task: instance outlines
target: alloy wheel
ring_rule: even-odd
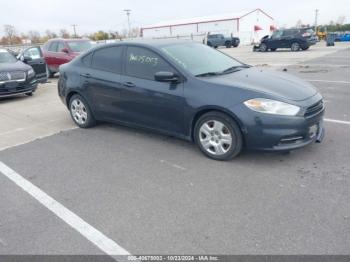
[[[220,156],[226,154],[230,149],[233,145],[232,135],[229,129],[226,125],[221,122],[217,120],[206,121],[200,128],[199,131],[199,140],[203,148],[209,153],[216,156]]]
[[[81,125],[84,125],[88,119],[88,113],[86,107],[82,101],[79,99],[77,98],[73,100],[70,107],[72,116],[77,123]]]

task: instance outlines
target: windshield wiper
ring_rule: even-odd
[[[226,73],[230,73],[234,72],[239,71],[243,68],[248,68],[251,66],[245,65],[242,65],[238,66],[234,66],[227,69],[221,72],[225,74]]]
[[[216,76],[222,74],[221,72],[208,72],[204,73],[201,74],[195,75],[197,77],[201,77],[212,76]]]

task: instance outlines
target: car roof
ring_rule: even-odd
[[[84,38],[80,39],[82,38],[52,38],[54,39],[49,39],[48,42],[57,41],[91,41],[88,39]]]
[[[137,45],[145,47],[161,48],[166,46],[173,45],[178,45],[182,44],[195,43],[200,44],[199,42],[195,42],[190,40],[167,39],[134,39],[136,40],[117,41],[119,42],[105,44],[103,45],[98,45],[92,49],[90,50],[94,50],[99,49],[104,47],[120,45]]]

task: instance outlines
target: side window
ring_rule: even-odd
[[[55,42],[51,42],[50,47],[49,45],[48,51],[52,52],[56,52],[57,50],[57,44],[59,43]]]
[[[41,50],[40,51],[39,47],[34,47],[30,48],[24,51],[24,56],[27,57],[31,57],[33,59],[40,59],[42,57]]]
[[[113,46],[115,47],[111,47],[100,49],[96,51],[95,50],[92,60],[92,67],[99,70],[112,72],[115,73],[121,73],[122,65],[121,60],[122,62],[123,47],[119,46]]]
[[[145,79],[154,80],[155,73],[162,71],[172,72],[174,71],[170,65],[163,59],[155,53],[147,49],[139,47],[128,47],[127,49],[125,70],[127,75],[132,76],[139,78]]]
[[[90,67],[91,65],[91,64],[93,53],[90,53],[86,55],[82,58],[81,62],[82,60],[82,62],[85,66]]]
[[[283,33],[283,31],[277,31],[273,33],[271,37],[273,39],[277,39],[281,38],[281,37]]]
[[[64,43],[62,42],[58,42],[57,48],[56,52],[62,52],[62,49],[66,48],[65,47]]]

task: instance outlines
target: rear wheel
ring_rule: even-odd
[[[71,97],[69,104],[69,108],[71,116],[74,122],[81,128],[88,128],[94,126],[96,123],[96,121],[87,102],[86,101],[82,96],[76,94]]]
[[[225,44],[226,48],[231,48],[232,46],[233,45],[229,42],[226,42]]]
[[[200,117],[195,126],[194,133],[194,138],[197,145],[202,152],[208,157],[213,159],[218,160],[224,161],[229,160],[235,157],[241,152],[243,144],[243,140],[241,132],[238,126],[232,118],[227,115],[220,112],[213,111],[205,114],[201,117]]]
[[[259,49],[261,52],[265,52],[268,51],[268,48],[266,44],[265,43],[261,43]]]
[[[296,42],[292,43],[291,47],[291,51],[296,52],[300,50],[300,44]]]

